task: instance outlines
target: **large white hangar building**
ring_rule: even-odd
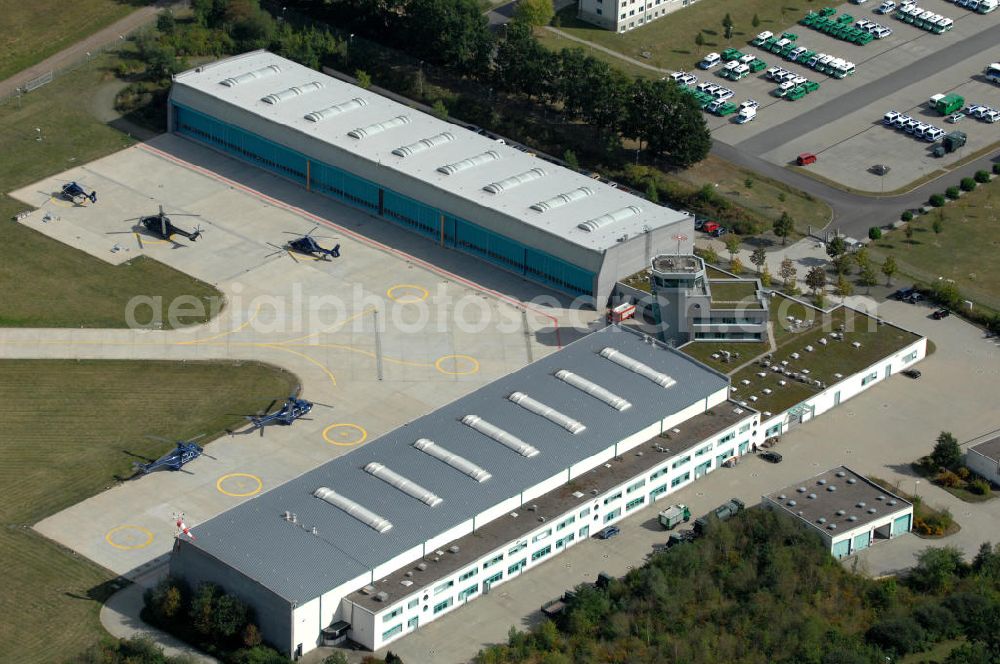
[[[178,539],[170,561],[171,574],[193,585],[213,581],[252,604],[265,639],[293,657],[343,635],[375,650],[539,565],[604,528],[718,468],[727,458],[747,453],[758,436],[759,413],[728,401],[729,378],[650,338],[613,326],[586,336],[563,349],[194,528],[197,540]]]
[[[523,277],[573,295],[593,295],[601,307],[617,279],[644,269],[658,252],[678,251],[678,234],[693,238],[692,218],[468,130],[265,51],[255,51],[198,67],[175,76],[169,99],[169,129],[416,233],[443,246],[465,252]],[[683,239],[679,251],[691,252],[691,239]]]

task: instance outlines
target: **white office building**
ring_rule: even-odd
[[[622,33],[636,29],[693,3],[697,0],[579,0],[578,9],[578,18],[606,29]]]

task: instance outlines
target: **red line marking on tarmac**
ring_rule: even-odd
[[[557,348],[561,348],[560,330],[557,318],[515,299],[493,290],[387,245],[381,243],[298,207],[276,199],[212,171],[182,159],[144,143],[140,143],[137,147],[230,186],[269,203],[275,206],[305,217],[337,230],[360,242],[413,262],[431,271],[468,286],[472,287],[513,305],[533,312],[552,321],[555,329]]]

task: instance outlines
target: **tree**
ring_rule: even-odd
[[[845,254],[841,254],[834,257],[831,262],[835,270],[838,275],[844,275],[848,270],[851,260],[849,256]]]
[[[782,284],[786,286],[788,285],[790,281],[793,281],[797,273],[797,269],[790,258],[786,258],[782,260],[779,269],[779,274],[782,280]]]
[[[908,242],[912,242],[914,231],[912,224],[906,223],[903,228],[906,238]]]
[[[853,260],[860,270],[864,271],[864,268],[870,264],[870,256],[867,247],[861,245],[853,255]]]
[[[866,287],[866,293],[870,293],[870,288],[877,283],[877,279],[875,271],[872,265],[868,262],[861,270],[860,279],[860,283]]]
[[[219,587],[209,583],[204,583],[198,586],[191,600],[189,612],[192,624],[196,632],[202,636],[210,636],[214,627],[215,604],[219,593]]]
[[[756,28],[760,26],[761,22],[759,16],[755,13],[752,18],[751,25],[752,23],[752,27]]]
[[[434,103],[432,107],[432,114],[439,119],[443,120],[447,119],[449,113],[447,108],[444,103],[442,99],[437,99]]]
[[[514,15],[514,20],[529,26],[541,26],[548,25],[552,20],[555,14],[552,0],[519,0]]]
[[[696,34],[695,41],[696,45],[700,47],[704,45],[705,41],[702,33],[700,31]]]
[[[573,150],[568,149],[564,152],[563,159],[566,163],[568,167],[574,170],[579,170],[580,166],[576,155]]]
[[[488,70],[494,48],[493,37],[489,30],[487,18],[482,14],[477,0],[411,0],[406,6],[405,12],[399,14],[391,31],[406,49],[419,58],[452,67],[463,73],[472,74]]]
[[[827,281],[827,277],[825,269],[821,266],[815,266],[808,271],[806,278],[806,285],[810,288],[814,295],[818,294],[826,285]]]
[[[775,235],[782,238],[782,245],[785,246],[787,237],[791,234],[794,226],[794,223],[787,211],[783,211],[779,219],[775,220],[773,224],[773,231]]]
[[[176,28],[176,20],[171,10],[167,10],[157,16],[157,22],[156,26],[158,31],[166,35],[170,35],[174,33]]]
[[[729,13],[727,12],[724,17],[722,21],[722,25],[724,29],[725,38],[730,39],[732,36],[733,29],[734,27],[734,23]]]
[[[911,572],[909,580],[916,588],[930,592],[938,592],[946,587],[966,568],[961,551],[952,545],[947,547],[933,547],[925,549],[917,555],[918,562]]]
[[[853,294],[853,287],[843,274],[839,275],[835,290],[836,295],[840,297],[842,301],[847,297]]]
[[[765,288],[769,288],[771,286],[773,278],[768,266],[765,262],[760,272],[760,279],[761,283]]]
[[[504,37],[497,46],[491,71],[491,79],[498,88],[510,92],[539,98],[546,103],[554,102],[560,95],[558,82],[563,81],[559,73],[562,68],[562,56],[542,47],[534,37],[530,26],[515,22],[508,24]],[[571,53],[574,49],[565,49]]]
[[[730,262],[734,259],[740,248],[741,244],[740,238],[734,234],[725,235],[724,244],[730,256]]]
[[[762,268],[766,262],[766,252],[762,246],[758,246],[753,251],[751,255],[751,263],[755,265],[757,269],[757,273],[760,274]]]
[[[835,258],[844,254],[845,254],[847,249],[846,242],[842,236],[838,235],[826,243],[826,252],[831,258]]]
[[[607,122],[613,129],[618,122],[623,135],[645,144],[646,151],[652,155],[665,158],[678,168],[687,168],[705,158],[711,147],[711,137],[703,114],[691,96],[681,92],[679,87],[671,81],[641,79],[637,78],[629,86],[628,94],[608,109]],[[594,84],[585,84],[580,93],[589,100],[602,93]],[[610,70],[610,65],[600,64]]]
[[[943,231],[944,225],[943,214],[941,210],[939,210],[939,214],[936,216],[932,222],[932,229],[935,234],[939,234]]]
[[[242,641],[245,647],[252,648],[259,646],[262,642],[262,636],[258,627],[253,623],[248,623],[244,629],[242,635]],[[345,660],[342,664],[347,664]]]
[[[738,275],[743,273],[744,269],[742,262],[738,257],[733,257],[730,261],[730,271],[734,274]]]
[[[707,248],[703,251],[703,259],[708,263],[713,264],[717,264],[719,261],[719,257],[717,252],[713,244],[709,244]]]
[[[939,434],[930,457],[938,467],[950,470],[957,468],[961,464],[962,458],[962,453],[956,438],[949,432],[942,432]]]
[[[647,199],[654,203],[658,204],[660,201],[658,189],[655,182],[651,178],[647,184],[646,195]]]
[[[877,226],[869,227],[868,234],[869,240],[876,241],[882,238],[882,232],[881,228]]]
[[[364,70],[358,69],[354,74],[358,86],[363,89],[369,89],[372,84],[372,80],[370,75]]]
[[[883,264],[881,268],[882,273],[887,277],[887,286],[892,286],[892,277],[897,271],[897,266],[893,256],[888,256]]]
[[[897,655],[904,655],[910,652],[922,650],[924,646],[925,633],[922,627],[910,616],[887,617],[874,624],[867,632],[865,636],[866,640]]]

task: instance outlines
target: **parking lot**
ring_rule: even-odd
[[[714,138],[783,166],[793,164],[798,153],[811,152],[820,156],[810,171],[855,189],[874,192],[897,190],[1000,140],[1000,126],[967,117],[955,126],[925,106],[932,94],[957,92],[968,102],[1000,108],[1000,86],[988,82],[982,74],[986,66],[997,59],[995,48],[1000,44],[1000,10],[982,16],[944,0],[922,0],[918,6],[955,20],[953,29],[939,36],[890,16],[876,14],[877,0],[870,0],[862,5],[845,4],[838,7],[835,16],[848,12],[855,20],[871,20],[894,31],[890,36],[859,46],[798,24],[787,29],[798,36],[795,43],[817,52],[829,54],[854,63],[857,72],[839,80],[735,39],[720,45],[719,52],[728,46],[766,62],[767,68],[780,67],[820,85],[795,102],[772,95],[778,85],[766,76],[766,69],[735,82],[722,78],[723,65],[704,72],[692,64],[688,71],[696,75],[699,83],[708,82],[732,88],[736,105],[749,97],[760,103],[755,120],[740,125],[731,116],[722,118],[705,113]],[[968,144],[960,150],[937,159],[931,155],[932,144],[881,126],[882,115],[892,109],[949,131],[959,129],[968,135]],[[877,163],[891,166],[887,175],[878,176],[868,170]]]
[[[758,504],[762,495],[842,464],[862,474],[877,475],[912,493],[916,479],[908,463],[928,452],[940,430],[951,430],[962,442],[999,426],[993,396],[1000,385],[1000,350],[995,339],[985,339],[980,331],[954,316],[939,321],[931,319],[932,308],[891,301],[883,305],[878,314],[911,330],[928,335],[938,349],[919,365],[924,378],[917,380],[898,375],[783,436],[776,449],[784,456],[780,465],[746,456],[737,467],[714,472],[620,523],[622,534],[612,540],[587,539],[545,564],[548,571],[533,572],[494,588],[491,593],[393,643],[391,649],[406,661],[467,662],[486,644],[505,641],[510,626],[522,629],[541,619],[540,606],[580,583],[593,583],[601,570],[619,576],[642,563],[654,545],[663,543],[668,535],[656,522],[656,511],[676,502],[685,503],[697,517],[736,496],[750,506]],[[915,554],[927,546],[956,545],[971,559],[982,540],[996,540],[996,523],[1000,516],[1000,499],[974,505],[962,503],[946,492],[923,481],[917,488],[919,495],[933,505],[949,506],[963,530],[945,540],[923,540],[911,534],[870,548],[857,561],[861,569],[876,576],[913,565]],[[308,661],[322,661],[325,648],[310,653]],[[843,564],[851,567],[855,558],[847,558]],[[961,401],[948,396],[961,392]],[[468,638],[455,639],[456,632]]]
[[[88,330],[4,329],[0,345],[0,356],[195,360],[242,359],[269,362],[290,369],[301,379],[303,396],[324,405],[290,427],[269,427],[264,435],[225,436],[207,446],[207,454],[178,473],[160,472],[112,488],[37,524],[38,531],[121,575],[142,571],[169,551],[175,534],[174,515],[183,512],[192,526],[372,439],[570,342],[574,335],[564,324],[561,300],[553,293],[547,305],[523,305],[519,300],[538,288],[475,260],[444,249],[270,175],[174,136],[166,135],[16,191],[13,195],[40,208],[23,223],[113,263],[145,254],[218,287],[227,297],[223,312],[207,325],[167,332],[154,329]],[[179,237],[176,245],[132,230],[136,216],[154,214],[160,204],[181,228],[202,227],[203,234],[195,243]],[[314,227],[323,245],[340,244],[341,258],[329,262],[291,256],[274,247]],[[75,180],[98,192],[96,205],[76,206],[54,195],[66,180]],[[150,319],[151,306],[137,313],[138,323]]]

